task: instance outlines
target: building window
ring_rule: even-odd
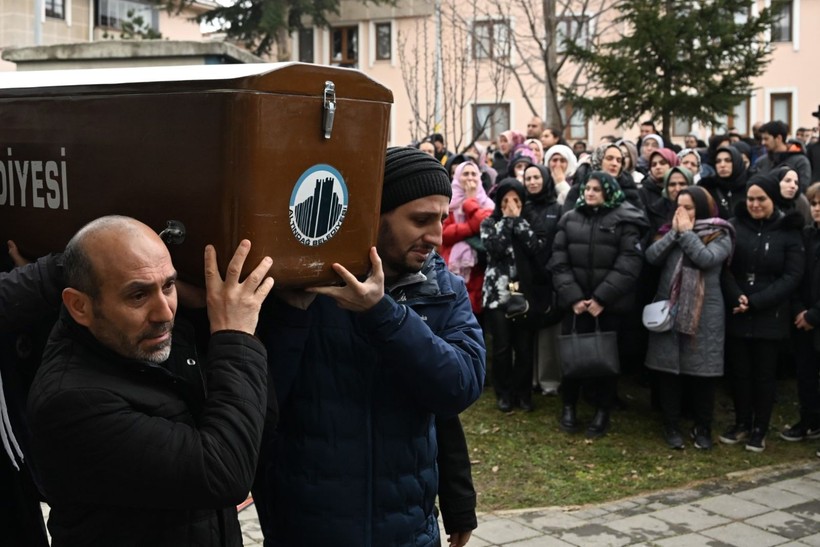
[[[117,29],[121,29],[124,22],[133,22],[139,18],[142,22],[141,28],[159,31],[159,24],[157,11],[150,5],[136,1],[130,0],[98,0],[97,24],[102,27]]]
[[[692,122],[688,120],[684,119],[673,118],[672,134],[675,136],[686,136],[692,133]]]
[[[770,104],[771,120],[779,120],[791,125],[792,113],[792,97],[791,93],[775,93],[770,96]]]
[[[376,60],[390,60],[392,56],[392,25],[388,22],[383,23],[378,23],[375,25],[376,39]]]
[[[507,103],[499,104],[475,104],[473,107],[473,140],[478,141],[490,141],[500,134],[510,128],[510,105]]]
[[[508,20],[483,20],[481,21],[474,21],[473,25],[472,46],[472,52],[473,58],[477,60],[486,59],[505,59],[509,57],[510,47],[510,28]]]
[[[351,27],[338,27],[331,30],[332,35],[331,46],[331,56],[330,61],[332,65],[351,68],[358,68],[358,53],[359,49],[358,38],[358,26]]]
[[[312,27],[310,28],[303,28],[298,30],[298,58],[300,62],[310,63],[314,63],[314,31]]]
[[[555,32],[556,42],[555,46],[558,53],[564,53],[566,50],[566,41],[574,42],[578,46],[582,48],[587,48],[589,44],[590,34],[590,22],[588,17],[584,16],[568,16],[557,18]]]
[[[788,42],[792,41],[792,10],[793,6],[791,1],[786,1],[780,8],[779,13],[772,25],[771,40],[773,42]]]
[[[45,0],[45,15],[52,18],[65,19],[65,0]]]
[[[582,111],[573,109],[572,105],[565,105],[562,115],[565,125],[564,131],[565,139],[574,141],[577,140],[588,140],[588,123],[586,118]]]

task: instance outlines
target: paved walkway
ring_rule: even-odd
[[[535,547],[570,546],[587,547],[637,545],[643,546],[686,547],[706,546],[717,547],[820,546],[820,461],[796,466],[769,468],[741,474],[687,488],[659,492],[600,505],[568,508],[561,507],[497,512],[479,515],[479,525],[466,547]],[[262,538],[254,505],[240,512],[246,547],[262,546]]]

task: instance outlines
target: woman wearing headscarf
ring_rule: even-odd
[[[650,168],[649,164],[652,153],[656,151],[664,148],[664,142],[661,136],[653,133],[654,134],[649,134],[641,138],[639,151],[640,153],[636,169],[644,175],[648,175]]]
[[[692,174],[692,183],[697,185],[701,179],[701,173],[702,161],[701,156],[697,150],[692,148],[685,148],[676,154],[679,160],[679,165],[689,170]]]
[[[637,170],[638,156],[638,151],[636,146],[632,141],[625,139],[621,139],[615,143],[620,147],[623,154],[624,160],[624,172],[630,175],[638,188],[640,187],[645,175]]]
[[[494,212],[481,223],[481,240],[487,252],[487,265],[483,288],[483,303],[487,328],[492,338],[492,383],[496,393],[498,409],[505,413],[511,411],[516,404],[526,411],[533,410],[532,397],[533,355],[535,330],[525,321],[519,322],[506,316],[504,307],[509,303],[513,289],[510,284],[517,284],[533,274],[528,269],[544,251],[546,244],[545,238],[534,231],[522,212],[525,196],[524,186],[515,179],[508,178],[501,181],[496,190]],[[530,301],[533,295],[525,293],[525,286],[518,287]]]
[[[800,213],[806,226],[811,224],[813,220],[808,199],[802,194],[797,171],[787,166],[782,166],[771,171],[766,175],[771,174],[778,183],[780,188],[780,206],[784,213],[793,210],[795,210]]]
[[[748,175],[740,153],[736,148],[729,146],[724,146],[717,149],[714,156],[714,164],[715,174],[701,179],[699,185],[706,189],[712,196],[718,207],[719,217],[727,219],[732,217],[739,204],[744,203],[746,198],[746,191]]]
[[[820,374],[820,181],[810,186],[806,193],[810,206],[812,222],[802,230],[803,237],[805,264],[804,274],[799,289],[792,301],[792,310],[793,326],[792,341],[794,349],[799,409],[799,421],[780,433],[781,438],[788,441],[797,441],[820,438],[820,388],[817,381]]]
[[[650,226],[650,233],[653,240],[663,236],[670,226],[677,207],[677,196],[681,190],[693,186],[691,171],[680,166],[675,166],[667,171],[663,179],[663,189],[660,197],[649,203],[646,210]]]
[[[560,361],[558,357],[557,339],[560,329],[561,314],[556,305],[552,278],[546,266],[551,256],[552,246],[561,212],[561,207],[558,203],[555,189],[549,170],[543,165],[535,164],[525,169],[524,178],[526,197],[523,214],[537,234],[541,234],[545,241],[543,252],[539,253],[531,265],[531,279],[527,281],[532,286],[534,309],[540,313],[534,326],[536,330],[536,349],[534,363],[534,386],[546,394],[556,395],[560,382]]]
[[[695,448],[707,450],[712,447],[711,429],[713,416],[716,378],[723,376],[724,364],[725,313],[720,278],[723,265],[729,262],[734,246],[734,228],[726,221],[715,216],[717,209],[710,195],[702,188],[689,186],[676,194],[676,210],[662,237],[649,246],[645,256],[649,263],[662,269],[655,301],[668,299],[674,315],[671,331],[663,332],[650,332],[645,366],[657,372],[656,383],[663,419],[663,437],[670,448],[683,449],[684,441],[680,427],[681,409],[684,405],[692,410],[695,422],[691,434]],[[689,404],[683,405],[684,397]]]
[[[736,229],[736,248],[730,267],[723,270],[722,283],[727,309],[727,326],[726,363],[729,370],[735,409],[735,423],[719,437],[724,444],[735,444],[745,440],[747,451],[763,452],[774,402],[778,348],[780,342],[788,338],[791,324],[789,301],[797,289],[803,274],[805,260],[801,233],[802,219],[796,211],[783,214],[777,205],[781,191],[778,184],[762,176],[754,176],[748,181],[745,203],[738,204],[731,222]]]
[[[534,163],[539,164],[544,164],[544,151],[543,146],[540,140],[532,138],[526,140],[524,144],[530,149],[533,154],[534,158]]]
[[[443,223],[442,234],[442,245],[439,251],[450,271],[464,278],[474,315],[480,317],[482,310],[482,292],[486,262],[486,257],[480,242],[480,223],[491,214],[494,208],[494,203],[487,195],[481,182],[478,165],[471,161],[466,161],[456,166],[452,184],[452,197],[449,207],[450,213]]]
[[[663,199],[664,183],[665,177],[670,169],[679,165],[679,161],[677,156],[671,149],[661,148],[650,153],[648,160],[648,171],[639,191],[642,204],[644,208],[648,209],[653,202]]]
[[[603,171],[593,171],[582,185],[580,195],[573,209],[561,218],[553,246],[553,253],[549,264],[559,305],[570,313],[563,319],[562,332],[570,333],[574,325],[578,333],[594,332],[597,323],[602,331],[616,331],[623,315],[629,312],[634,304],[634,291],[643,260],[640,242],[643,232],[648,226],[644,212],[626,201],[626,196],[613,176]],[[576,432],[579,428],[576,409],[582,386],[593,395],[596,412],[586,431],[588,437],[595,438],[605,435],[610,426],[610,412],[616,396],[616,382],[613,377],[584,380],[563,379],[561,389],[563,407],[559,425],[565,432]]]
[[[571,181],[578,164],[578,160],[570,147],[561,144],[557,144],[549,148],[545,154],[544,159],[545,164],[548,168],[557,196],[557,202],[560,206],[564,204],[568,193],[571,187]]]
[[[512,130],[508,130],[503,132],[499,135],[497,140],[498,148],[495,152],[492,159],[492,166],[497,172],[499,177],[504,178],[509,166],[509,161],[515,148],[524,143],[524,136],[519,132]]]
[[[623,171],[624,157],[619,146],[613,143],[601,143],[591,154],[588,161],[580,161],[573,179],[573,184],[567,195],[563,208],[564,213],[572,209],[579,198],[581,185],[587,180],[593,171],[602,171],[615,178],[627,201],[639,208],[644,209],[640,198],[639,191],[632,177]]]

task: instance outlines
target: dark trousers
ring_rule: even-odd
[[[614,405],[617,393],[617,377],[604,377],[600,378],[578,379],[563,378],[560,389],[563,404],[575,406],[579,400],[582,388],[588,401],[597,408],[611,410]],[[573,328],[573,317],[575,321],[575,328],[577,333],[586,333],[593,332],[596,327],[596,321],[590,314],[586,313],[576,316],[571,312],[566,315],[562,324],[562,334],[569,334]],[[601,331],[612,331],[617,330],[620,318],[616,316],[609,316],[602,314],[598,319],[598,324]]]
[[[678,427],[681,419],[681,410],[684,406],[692,412],[695,425],[699,428],[710,429],[713,417],[714,409],[716,378],[674,374],[665,372],[657,372],[656,376],[664,425]]]
[[[800,419],[812,426],[820,425],[820,353],[814,348],[813,339],[815,335],[814,331],[794,330],[792,338],[795,361],[797,388],[800,410]]]
[[[778,349],[778,341],[733,337],[727,337],[726,358],[730,366],[731,381],[735,410],[735,423],[768,430],[775,398]]]
[[[30,472],[25,464],[21,464],[20,472],[13,467],[4,451],[0,456],[0,544],[12,546],[31,547],[48,547],[48,543],[45,526],[41,510],[39,493],[31,478]]]
[[[492,350],[492,381],[497,397],[516,398],[527,401],[531,399],[534,358],[534,331],[530,328],[506,318],[502,310],[492,309],[485,309],[484,313],[486,322],[493,341]]]

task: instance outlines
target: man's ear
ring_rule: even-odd
[[[62,293],[62,301],[73,319],[80,325],[88,327],[92,321],[93,317],[91,298],[86,294],[73,288],[65,288]]]

